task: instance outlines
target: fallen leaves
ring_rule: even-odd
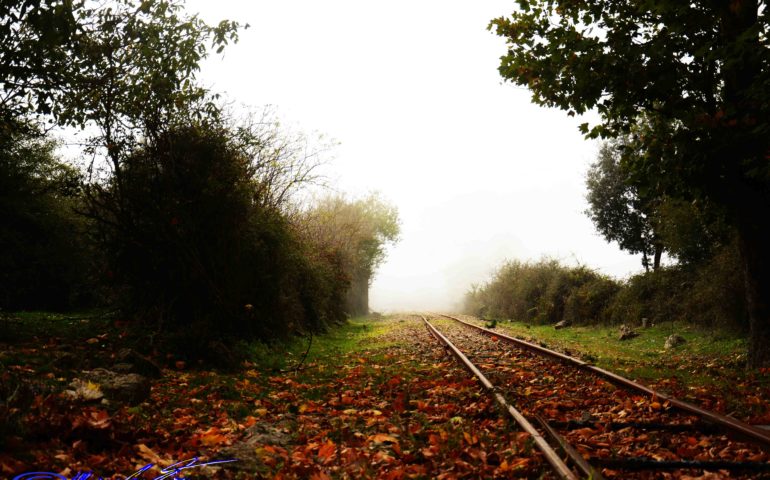
[[[418,322],[404,321],[378,340],[388,347],[359,344],[353,350],[307,365],[311,368],[285,375],[270,374],[247,362],[242,372],[227,374],[203,371],[168,360],[163,380],[154,384],[149,402],[131,407],[97,404],[76,406],[49,392],[36,392],[25,412],[24,425],[49,440],[19,445],[26,458],[36,460],[32,466],[4,453],[0,454],[0,474],[3,478],[49,466],[70,476],[75,472],[92,469],[103,475],[128,474],[149,463],[161,466],[198,455],[214,458],[238,458],[232,449],[242,445],[245,458],[252,456],[256,465],[246,478],[304,479],[355,478],[508,478],[537,477],[545,467],[529,436],[509,427],[477,383],[432,339]],[[524,360],[529,368],[519,368],[513,356],[500,356],[507,348],[500,342],[489,342],[491,350],[475,346],[477,354],[488,353],[484,368],[500,368],[501,376],[517,387],[515,400],[550,420],[580,420],[576,412],[589,411],[596,419],[594,426],[571,430],[569,438],[582,453],[610,458],[625,453],[669,459],[735,459],[743,461],[768,461],[768,456],[712,436],[689,431],[662,446],[654,434],[608,428],[609,422],[622,416],[629,420],[664,418],[670,414],[670,406],[659,399],[619,392],[605,381],[590,381],[532,357]],[[1,374],[4,381],[11,375],[31,375],[35,368],[13,364]],[[57,370],[51,381],[65,388],[69,380],[66,374]],[[746,397],[746,404],[765,411],[759,394]],[[104,338],[96,337],[97,342],[81,342],[82,347],[101,351]],[[232,470],[219,469],[205,478],[232,478]],[[705,389],[692,389],[692,395],[712,395]],[[97,390],[86,384],[84,390]]]

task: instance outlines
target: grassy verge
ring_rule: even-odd
[[[686,400],[699,403],[705,407],[738,417],[753,423],[770,424],[770,375],[764,370],[746,370],[746,340],[737,333],[718,329],[708,330],[692,325],[676,323],[659,324],[645,329],[637,328],[638,337],[621,342],[617,326],[574,326],[557,330],[551,325],[531,325],[515,321],[497,321],[496,330],[520,338],[542,344],[548,347],[583,359],[605,369],[615,372]],[[686,340],[684,344],[668,351],[664,347],[667,337],[676,333]]]

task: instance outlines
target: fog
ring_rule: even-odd
[[[586,215],[584,175],[599,146],[582,138],[576,125],[597,118],[570,118],[564,112],[533,106],[528,90],[502,83],[496,69],[499,57],[505,52],[504,42],[486,30],[489,20],[513,10],[513,0],[476,2],[426,0],[379,2],[318,0],[189,1],[187,7],[211,23],[227,18],[251,24],[239,42],[207,60],[199,77],[214,91],[223,92],[229,99],[253,106],[274,105],[284,120],[308,132],[322,132],[340,142],[324,172],[337,189],[357,196],[375,190],[399,209],[402,230],[400,242],[391,248],[371,287],[370,302],[372,310],[453,310],[471,284],[484,281],[506,259],[536,260],[547,255],[571,264],[580,263],[617,277],[640,270],[640,259],[623,253],[597,235]]]

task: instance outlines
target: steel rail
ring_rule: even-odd
[[[546,420],[539,416],[534,417],[544,430],[560,447],[572,460],[575,464],[583,473],[588,478],[592,480],[604,480],[604,477],[595,469],[588,462],[567,440],[552,427],[549,424]]]
[[[616,384],[657,398],[668,403],[678,409],[698,416],[760,444],[764,447],[770,447],[770,432],[766,432],[733,418],[709,411],[655,390],[636,382],[578,359],[517,338],[493,331],[446,314],[436,314],[480,331],[484,333],[535,352],[570,363],[583,370],[591,372]]]
[[[498,390],[466,356],[427,320],[425,316],[419,315],[432,335],[443,343],[461,363],[477,377],[484,387],[493,397],[501,407],[503,407],[523,430],[531,435],[537,448],[541,451],[559,478],[566,480],[579,480],[576,475],[564,462],[557,453],[530,422],[516,409],[510,405]]]

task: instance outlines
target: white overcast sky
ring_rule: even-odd
[[[547,254],[572,265],[577,261],[619,278],[640,270],[640,261],[601,239],[586,216],[584,175],[599,146],[583,138],[576,126],[587,119],[569,118],[565,112],[532,105],[528,90],[503,83],[496,70],[505,42],[485,29],[490,19],[513,11],[514,0],[396,0],[375,2],[363,0],[188,0],[187,8],[212,24],[226,18],[251,24],[238,43],[207,60],[199,77],[205,85],[234,101],[256,107],[273,104],[281,117],[307,132],[319,131],[341,142],[327,171],[339,190],[360,196],[375,189],[398,208],[402,224],[401,241],[393,248],[372,285],[370,303],[374,310],[451,309],[471,283],[484,281],[505,259],[535,260]]]

